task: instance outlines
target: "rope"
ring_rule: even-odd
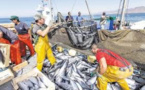
[[[85,28],[90,27],[94,25],[96,25],[96,23],[94,23],[90,25],[87,25],[79,27],[80,28]],[[62,22],[61,25],[66,25],[70,23],[71,22]],[[85,22],[94,21],[92,20],[86,20]],[[72,22],[75,23],[79,21],[77,21]],[[62,27],[68,28],[70,27],[66,27],[64,26]]]
[[[118,10],[117,16],[118,18],[121,8],[120,10],[121,6],[122,0],[120,0],[120,2]]]
[[[128,18],[128,13],[129,9],[128,11],[129,3],[131,1],[128,0],[127,5],[127,9],[126,13],[125,17],[126,15],[126,21]]]
[[[75,5],[76,5],[77,1],[78,0],[75,0],[75,1],[72,7],[71,12],[71,14],[73,10]]]

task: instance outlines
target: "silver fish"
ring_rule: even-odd
[[[77,70],[78,74],[82,77],[80,78],[87,79],[86,75],[84,74],[79,70]]]
[[[97,77],[98,76],[95,76],[91,78],[87,81],[88,86],[89,85],[95,84]]]
[[[26,80],[22,82],[25,84],[30,88],[34,87],[33,86],[33,84],[30,80]]]
[[[39,88],[39,86],[35,84],[34,86],[34,90],[38,90]]]
[[[39,85],[37,79],[34,77],[30,77],[29,80],[34,84],[38,86]]]
[[[56,84],[60,86],[62,88],[66,90],[70,90],[68,89],[72,88],[71,85],[66,82],[65,83],[60,81],[62,80],[62,79],[58,77],[55,79],[57,79],[56,82]]]
[[[134,82],[136,81],[132,79],[125,79],[128,84],[131,90],[132,88],[133,90],[137,88],[138,84],[139,83]]]
[[[107,90],[121,90],[121,88],[119,88],[119,87],[112,84],[107,84]]]
[[[70,80],[70,84],[72,85],[72,89],[70,90],[79,90],[79,89],[76,83],[72,80]]]
[[[145,86],[144,86],[139,90],[145,90]]]
[[[64,60],[68,60],[71,56],[61,55],[63,56],[58,57],[58,59]]]
[[[25,90],[29,90],[29,87],[23,82],[19,82],[18,85],[20,89]]]
[[[65,75],[65,71],[67,67],[68,63],[68,61],[66,61],[60,70],[58,74],[58,76],[64,76]]]
[[[57,53],[59,54],[55,55],[55,57],[59,57],[65,54],[61,53]]]
[[[46,87],[47,89],[49,86],[47,80],[43,77],[39,77],[42,82]]]
[[[37,77],[38,83],[40,88],[46,88],[44,84],[43,85],[43,81],[42,83],[39,77]]]
[[[83,89],[79,83],[77,82],[75,82],[78,87],[79,90],[83,90]]]
[[[16,76],[19,76],[23,74],[23,69],[22,69],[19,71],[18,72]]]
[[[145,79],[138,77],[134,76],[133,79],[137,82],[141,84],[145,84]]]
[[[44,68],[45,67],[47,67],[51,66],[50,62],[47,60],[46,59],[43,63]]]

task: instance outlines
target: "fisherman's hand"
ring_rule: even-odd
[[[59,23],[56,24],[51,26],[51,29],[53,29],[59,26],[61,24]]]
[[[95,74],[96,76],[96,72],[95,71],[91,73],[90,75],[92,78]]]
[[[102,77],[102,75],[98,72],[96,72],[96,73],[98,77]]]

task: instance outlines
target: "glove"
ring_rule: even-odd
[[[95,73],[97,72],[93,72],[89,75],[92,77],[97,74]]]

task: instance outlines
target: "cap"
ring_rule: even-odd
[[[12,16],[11,15],[10,20],[18,20],[20,18],[17,16]]]
[[[39,20],[45,17],[41,16],[43,15],[38,14],[37,13],[34,17],[35,20]]]

